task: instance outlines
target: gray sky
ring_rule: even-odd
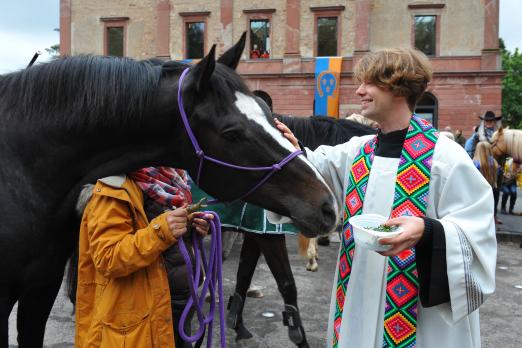
[[[48,59],[45,49],[59,42],[59,33],[52,30],[59,27],[59,0],[0,0],[0,74],[24,68],[37,50],[43,51],[43,55],[39,57],[38,62],[44,61]],[[522,0],[500,0],[500,35],[505,41],[507,47],[511,52],[517,47],[522,50],[522,21],[520,17],[522,13]]]
[[[39,57],[38,61],[42,61],[49,58],[44,49],[59,43],[59,33],[52,29],[59,28],[59,0],[0,0],[0,74],[24,68],[37,50],[42,51],[43,55]]]

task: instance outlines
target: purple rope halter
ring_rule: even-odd
[[[194,243],[195,269],[193,268],[190,256],[183,239],[179,240],[178,244],[181,253],[189,270],[195,270],[187,273],[191,296],[181,316],[178,329],[180,336],[184,341],[192,343],[198,341],[197,348],[201,344],[205,330],[208,324],[207,347],[212,348],[212,333],[215,308],[215,296],[216,284],[218,288],[218,298],[220,325],[221,347],[226,347],[222,272],[222,252],[221,225],[219,217],[215,212],[205,212],[213,215],[214,219],[209,221],[211,230],[211,243],[208,259],[206,256],[201,237],[198,233],[193,232]],[[300,150],[291,153],[279,162],[271,166],[261,167],[252,167],[240,166],[224,162],[206,155],[199,145],[191,129],[184,109],[181,90],[183,81],[190,69],[186,68],[180,76],[178,84],[178,104],[182,120],[190,140],[199,159],[199,165],[196,184],[199,184],[204,159],[226,167],[240,170],[255,171],[269,171],[254,187],[237,199],[246,197],[261,186],[276,172],[293,159],[304,152]],[[194,306],[200,327],[193,336],[188,336],[183,329],[188,313]],[[208,315],[204,316],[203,307],[207,290],[210,296],[210,307]],[[198,295],[198,286],[201,276],[201,258],[205,277],[200,293]]]
[[[240,166],[221,161],[212,157],[205,155],[195,137],[189,124],[187,116],[184,109],[182,97],[182,84],[190,68],[186,68],[182,73],[179,79],[178,86],[178,102],[180,114],[187,133],[191,141],[196,154],[199,159],[199,165],[196,183],[199,187],[200,178],[204,161],[205,160],[227,167],[240,170],[251,171],[269,171],[258,183],[247,192],[237,199],[241,199],[249,195],[261,186],[276,172],[282,169],[282,167],[288,163],[293,159],[303,153],[303,150],[298,150],[289,154],[279,162],[270,166],[261,167],[256,167]]]
[[[189,288],[191,295],[182,313],[178,328],[180,336],[184,341],[192,343],[198,341],[197,348],[201,344],[205,330],[208,324],[207,348],[212,348],[212,343],[213,321],[214,317],[216,300],[215,298],[216,284],[218,287],[218,300],[220,325],[221,347],[226,347],[223,287],[222,274],[222,251],[221,224],[218,215],[214,212],[206,212],[214,216],[213,220],[209,220],[211,231],[211,237],[210,254],[207,259],[203,245],[202,238],[197,232],[193,233],[194,243],[195,268],[192,267],[192,262],[188,251],[183,239],[179,240],[178,245],[187,267],[191,272],[187,272]],[[199,325],[197,332],[193,336],[189,336],[184,332],[185,322],[190,311],[194,306]],[[208,315],[204,316],[203,309],[205,298],[207,291],[210,296],[210,307]],[[203,260],[202,264],[205,275],[205,279],[201,288],[200,294],[198,294],[198,286],[201,276],[201,266],[200,259]]]

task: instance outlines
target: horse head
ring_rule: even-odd
[[[505,128],[501,128],[494,133],[491,139],[491,148],[493,156],[498,160],[505,158],[507,156],[512,157],[516,162],[522,160],[522,131],[514,129]]]
[[[494,132],[490,142],[491,144],[491,150],[494,157],[498,160],[506,156],[507,149],[506,148],[506,144],[504,141],[504,130],[501,126],[501,128]]]
[[[185,112],[194,135],[202,150],[206,155],[233,165],[247,167],[264,167],[274,165],[296,150],[292,145],[276,128],[269,108],[252,94],[235,70],[239,62],[245,43],[245,33],[238,43],[215,62],[215,46],[211,49],[209,54],[198,63],[190,68],[181,87],[181,94]],[[326,233],[334,228],[338,219],[338,208],[332,192],[317,171],[303,155],[299,155],[283,167],[261,186],[242,199],[282,215],[291,217],[295,224],[305,235],[314,236],[318,233]],[[183,166],[187,169],[194,180],[200,176],[198,185],[206,192],[223,201],[228,201],[242,197],[266,175],[266,171],[248,170],[239,170],[209,161],[204,161],[201,168],[199,159],[186,132],[177,133],[183,140]],[[162,98],[174,102],[172,88],[179,79],[180,67],[178,63],[168,62],[163,65],[164,87]],[[166,107],[167,111],[173,107]]]

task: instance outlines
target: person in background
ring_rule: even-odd
[[[491,145],[486,141],[482,141],[477,144],[474,155],[473,160],[476,167],[492,188],[494,200],[494,213],[495,223],[502,224],[502,223],[498,218],[496,213],[497,211],[498,199],[499,195],[498,193],[499,189],[498,187],[497,180],[499,173],[499,166],[498,164],[492,155],[491,149]]]
[[[464,147],[465,150],[472,159],[473,157],[474,150],[475,144],[475,137],[479,126],[475,126],[473,129],[472,135],[466,140]]]
[[[476,147],[479,142],[484,141],[491,142],[491,139],[495,131],[499,129],[502,125],[502,116],[496,116],[493,111],[486,111],[484,116],[478,116],[481,120],[477,130],[473,135],[473,139],[471,152],[472,159]]]
[[[508,214],[506,207],[508,198],[510,199],[509,212],[510,215],[514,215],[514,208],[517,197],[517,182],[522,175],[522,166],[511,157],[505,164],[504,177],[503,184],[501,188],[502,193],[501,208],[501,214]]]
[[[457,143],[463,147],[465,146],[466,139],[465,138],[462,134],[462,130],[461,129],[457,129],[454,134],[454,139]]]
[[[255,44],[253,45],[253,49],[250,53],[250,58],[253,59],[257,59],[259,58],[261,54],[258,48],[257,44]]]
[[[443,136],[444,136],[452,140],[452,141],[456,140],[454,138],[454,134],[452,132],[446,131],[440,131],[440,135]]]

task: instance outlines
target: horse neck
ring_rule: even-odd
[[[68,129],[70,131],[42,129],[36,130],[17,126],[7,143],[14,149],[24,150],[8,153],[3,157],[8,159],[8,163],[12,163],[12,170],[22,172],[35,184],[40,196],[53,196],[57,201],[73,192],[78,192],[82,185],[94,182],[98,179],[107,176],[121,174],[144,167],[161,165],[176,167],[186,167],[184,156],[183,131],[178,114],[161,116],[159,120],[151,115],[137,126],[131,121],[123,122],[119,128],[105,127],[100,123],[82,131],[81,127]]]
[[[517,161],[520,161],[522,158],[522,131],[518,130],[505,130],[503,135],[504,141],[506,148],[506,154],[511,157]]]

